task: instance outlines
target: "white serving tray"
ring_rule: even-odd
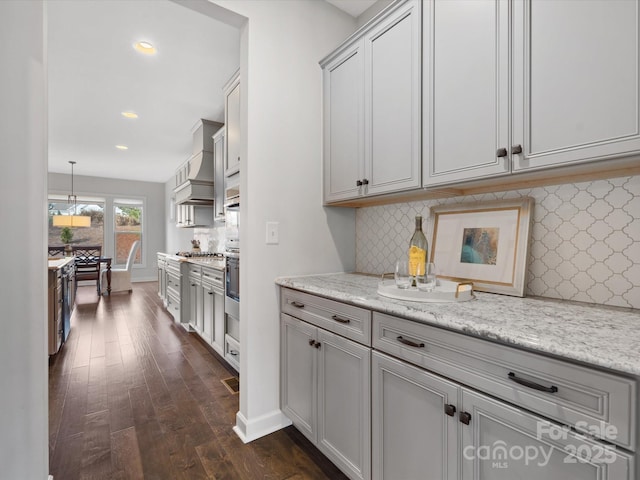
[[[463,302],[474,299],[473,286],[471,283],[461,283],[438,279],[437,284],[433,291],[429,292],[421,291],[415,287],[411,287],[407,289],[401,289],[397,287],[394,280],[383,281],[378,284],[377,293],[382,296],[402,300],[420,302],[443,303]]]

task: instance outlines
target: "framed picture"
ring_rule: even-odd
[[[435,263],[439,277],[456,281],[472,281],[475,290],[524,297],[530,233],[530,223],[534,203],[532,198],[525,197],[518,199],[479,203],[437,206],[432,208],[434,226],[430,261]]]

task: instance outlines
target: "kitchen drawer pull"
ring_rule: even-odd
[[[209,291],[207,292],[209,295],[213,295],[215,293],[213,291]]]
[[[546,387],[537,383],[517,377],[515,373],[509,372],[508,376],[509,380],[513,381],[519,384],[536,390],[545,392],[550,393],[555,393],[559,390],[556,386]]]
[[[340,323],[346,324],[350,323],[350,319],[348,319],[342,318],[336,315],[333,315],[331,318],[335,321],[339,322]]]
[[[233,356],[237,356],[238,355],[238,351],[234,350],[230,350],[229,353],[229,354]]]
[[[507,155],[507,149],[505,148],[499,148],[496,153],[497,157],[506,157]]]
[[[298,308],[304,308],[305,305],[299,302],[295,301],[290,301],[290,304],[295,307]]]
[[[471,420],[471,414],[470,414],[467,412],[461,412],[459,416],[460,422],[466,425],[469,425]]]
[[[401,336],[398,336],[397,339],[400,342],[406,345],[417,348],[424,348],[426,344],[422,343],[417,343],[406,339]]]

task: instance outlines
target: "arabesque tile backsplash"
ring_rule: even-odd
[[[631,176],[583,183],[558,185],[511,191],[361,208],[356,211],[356,268],[358,272],[379,274],[393,271],[396,259],[405,257],[414,226],[414,216],[421,213],[425,217],[424,230],[431,246],[432,224],[429,218],[430,206],[521,197],[526,196],[534,198],[535,202],[531,234],[530,252],[525,294],[529,296],[539,296],[625,307],[640,308],[640,176]]]

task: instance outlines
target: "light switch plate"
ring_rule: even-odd
[[[279,244],[279,222],[266,222],[266,244]]]

